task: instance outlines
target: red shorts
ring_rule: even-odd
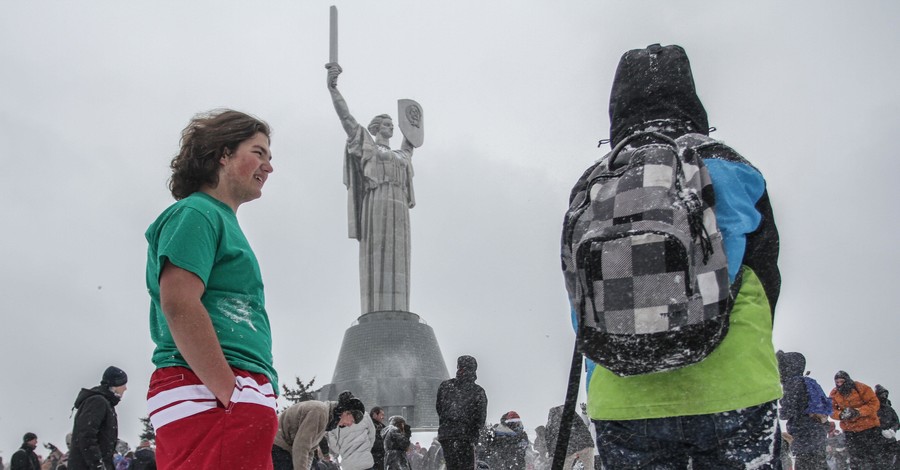
[[[275,394],[272,386],[264,375],[232,368],[236,383],[229,407],[225,408],[192,371],[184,367],[168,367],[155,370],[151,378],[147,399],[149,416],[156,433],[156,461],[160,470],[221,469],[272,470],[271,451],[277,427]]]

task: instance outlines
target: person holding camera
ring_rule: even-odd
[[[835,388],[829,393],[833,403],[832,419],[839,420],[845,437],[850,457],[851,467],[855,469],[872,469],[877,468],[877,457],[881,449],[881,442],[882,438],[878,413],[880,406],[879,400],[872,388],[861,382],[852,380],[846,371],[838,371],[834,377]]]

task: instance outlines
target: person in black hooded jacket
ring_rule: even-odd
[[[881,404],[877,412],[880,423],[880,429],[884,439],[882,442],[883,448],[878,457],[879,463],[879,468],[886,469],[896,469],[900,468],[900,448],[896,438],[896,432],[900,427],[900,419],[893,408],[889,399],[889,391],[878,383],[874,388],[875,394]]]
[[[474,357],[465,355],[459,357],[457,362],[458,368],[456,377],[443,381],[439,386],[436,402],[436,410],[439,418],[438,439],[443,449],[447,470],[470,470],[474,468],[475,444],[486,421],[487,405],[487,397],[483,388],[475,383],[477,366],[477,362]]]
[[[638,162],[658,143],[676,140],[685,158],[697,158],[707,170],[713,191],[704,190],[698,195],[714,212],[727,260],[728,280],[734,294],[727,334],[709,355],[691,366],[624,377],[601,365],[589,369],[587,409],[595,427],[601,462],[606,468],[743,468],[751,464],[764,468],[777,463],[777,400],[782,394],[772,338],[772,325],[781,283],[778,266],[779,238],[764,176],[734,149],[709,137],[709,119],[697,92],[687,54],[680,46],[654,44],[623,53],[616,71],[609,99],[610,144]],[[591,206],[600,211],[643,205],[631,197],[630,185],[641,185],[645,189],[673,179],[677,173],[656,168],[644,179],[618,180],[609,198],[597,184],[585,194],[600,194]],[[641,271],[652,264],[676,270],[673,256],[656,257],[636,244],[633,253],[639,260],[621,261]],[[645,326],[658,321],[680,325],[681,306],[667,312],[641,313]],[[640,302],[625,295],[625,284],[612,279],[622,287],[623,297],[610,299],[610,306],[627,305],[632,308]],[[660,289],[669,289],[654,277],[644,281],[636,270],[633,282],[650,283]],[[621,224],[641,221],[641,212],[618,218]],[[710,346],[707,341],[687,330],[684,345],[696,340]],[[663,221],[667,211],[648,211],[650,219]],[[570,296],[583,296],[566,280]],[[631,161],[627,158],[614,161],[624,165]]]
[[[790,447],[795,460],[795,470],[820,469],[826,468],[827,415],[811,415],[807,412],[809,401],[809,395],[804,377],[806,362],[805,358],[800,352],[788,352],[778,351],[777,356],[784,394],[780,402],[781,407],[779,417],[786,420],[786,429],[792,439]]]
[[[68,466],[68,470],[111,470],[115,468],[113,458],[118,437],[117,415],[115,409],[127,388],[127,376],[125,372],[111,365],[105,371],[99,386],[88,389],[82,389],[75,401],[74,408],[78,409],[74,421]]]

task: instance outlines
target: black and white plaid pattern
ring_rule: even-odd
[[[723,240],[716,223],[710,177],[701,159],[664,136],[653,134],[653,143],[630,148],[623,144],[616,156],[616,168],[609,168],[610,154],[583,176],[574,191],[564,228],[562,255],[567,287],[579,316],[580,327],[593,330],[590,335],[578,335],[582,338],[602,339],[607,335],[626,335],[662,338],[684,346],[677,336],[682,331],[707,330],[706,322],[726,322],[730,303],[729,282]],[[712,249],[705,263],[701,239],[706,234],[692,233],[691,218],[695,218],[695,233],[701,218]],[[615,365],[607,365],[608,358],[591,356],[592,345],[582,342],[582,351],[597,362],[615,371]],[[685,351],[671,351],[671,355],[682,357]],[[658,357],[670,369],[674,363]],[[628,360],[618,353],[616,360]],[[721,338],[709,338],[717,344]]]

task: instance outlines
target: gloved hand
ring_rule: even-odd
[[[840,414],[840,419],[845,420],[853,419],[859,416],[859,412],[857,409],[848,407],[842,410]]]
[[[895,431],[890,429],[886,429],[881,431],[881,432],[883,436],[884,437],[888,439],[895,439]]]

